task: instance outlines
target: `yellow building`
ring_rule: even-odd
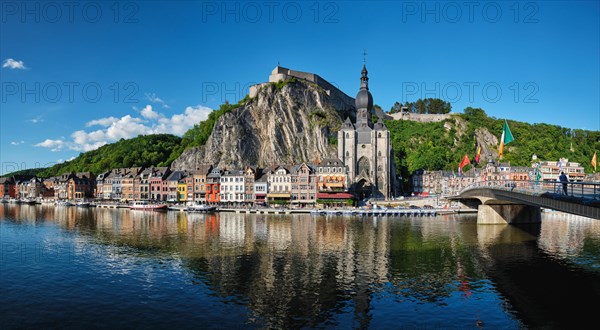
[[[185,179],[183,179],[179,181],[177,187],[177,201],[182,202],[186,202],[187,200],[187,183]]]

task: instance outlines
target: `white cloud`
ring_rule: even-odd
[[[113,116],[109,117],[97,119],[87,122],[85,126],[87,127],[96,126],[94,125],[104,126],[106,127],[119,120],[117,119],[119,118],[111,117]]]
[[[157,133],[168,133],[178,135],[182,135],[195,124],[206,119],[212,110],[212,109],[201,106],[192,107],[190,106],[185,109],[184,114],[176,114],[169,118],[159,118],[159,124],[156,129]]]
[[[78,151],[88,151],[96,149],[108,143],[114,142],[122,138],[127,139],[142,135],[165,133],[177,135],[182,135],[195,124],[206,119],[213,110],[204,106],[187,107],[182,114],[175,114],[168,118],[164,114],[154,111],[151,105],[147,105],[140,111],[141,117],[134,117],[130,115],[126,115],[120,118],[113,117],[109,117],[92,120],[86,123],[86,127],[97,126],[102,126],[102,128],[92,131],[79,130],[74,132],[70,135],[72,141],[67,141],[63,138],[55,140],[47,139],[34,146],[49,148],[53,151],[59,151],[67,149]]]
[[[23,61],[18,61],[11,58],[9,58],[5,60],[2,66],[3,68],[18,69],[26,69],[26,68]]]
[[[69,158],[70,159],[65,160],[62,158],[59,159],[55,162],[58,163],[62,163],[68,161],[74,160],[77,157],[73,156]]]
[[[162,116],[161,115],[153,110],[151,105],[146,105],[140,112],[143,117],[149,119],[157,119]]]
[[[154,93],[146,93],[145,95],[147,100],[153,103],[157,103],[162,105],[163,108],[170,108],[170,107],[165,101],[160,98]]]
[[[43,147],[51,149],[53,151],[61,151],[66,146],[66,142],[62,140],[58,140],[46,139],[46,140],[35,145],[35,146],[39,147]]]
[[[37,116],[37,117],[31,119],[25,120],[28,122],[35,124],[43,122],[44,120],[41,116]]]
[[[24,141],[22,140],[20,141],[14,141],[10,142],[10,144],[16,146],[24,143]]]

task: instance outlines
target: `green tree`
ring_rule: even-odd
[[[396,101],[390,110],[390,113],[394,113],[402,111],[402,107],[406,107],[408,112],[416,113],[421,114],[446,114],[451,112],[451,103],[442,100],[437,98],[428,98],[424,99],[419,99],[414,102],[407,102],[403,105]]]

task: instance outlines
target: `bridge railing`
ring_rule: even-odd
[[[524,193],[533,195],[548,194],[555,196],[560,196],[594,200],[600,200],[600,182],[572,182],[564,183],[557,181],[538,181],[516,180],[492,180],[490,181],[482,181],[473,183],[466,187],[463,191],[474,188],[491,188]]]

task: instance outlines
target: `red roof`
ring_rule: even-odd
[[[354,197],[352,194],[346,193],[318,193],[317,196],[318,199],[350,199]]]

